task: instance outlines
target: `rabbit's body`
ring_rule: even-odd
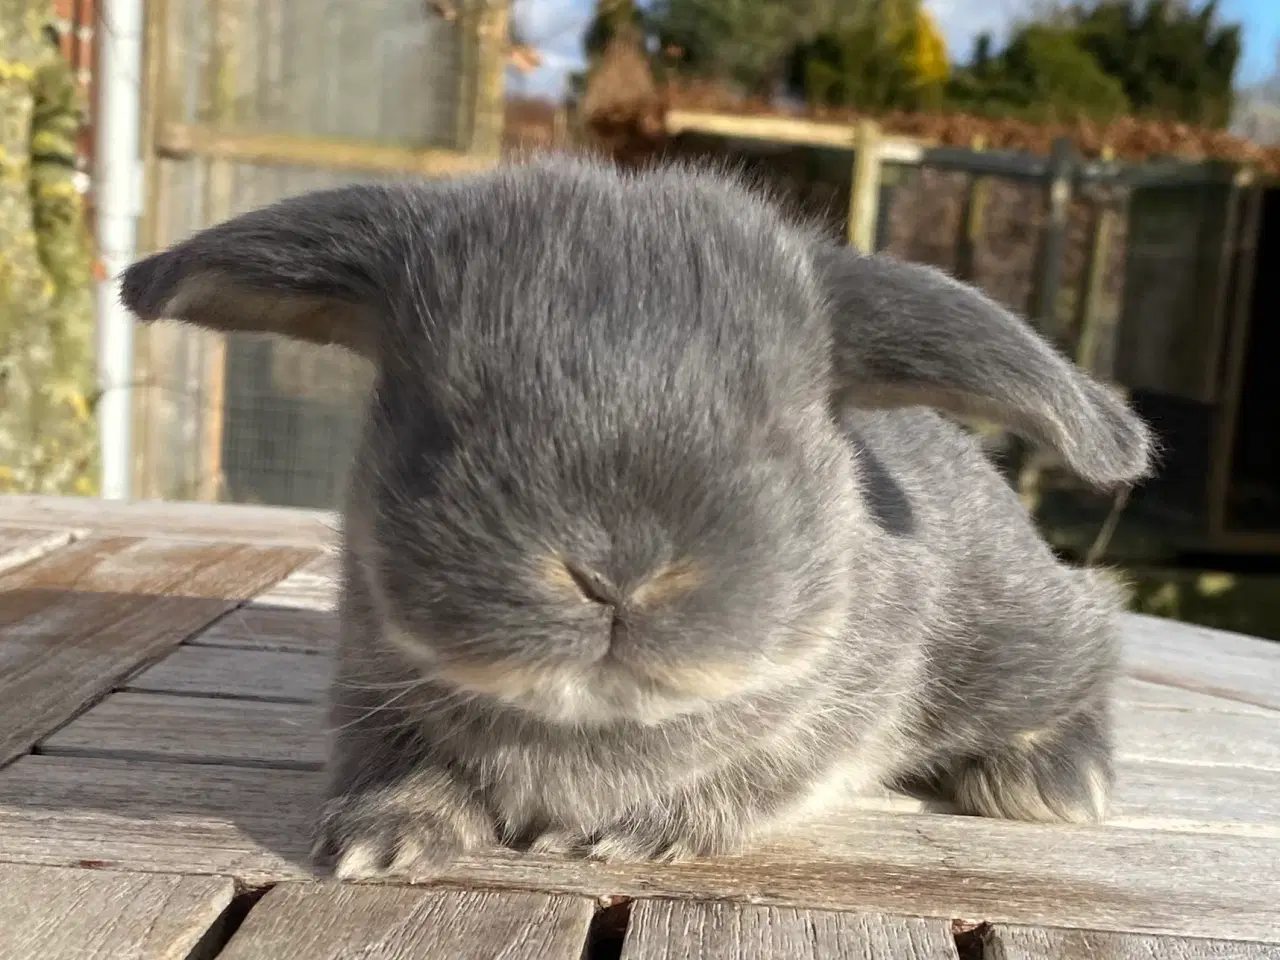
[[[849,531],[858,548],[879,558],[874,570],[856,573],[856,604],[836,643],[790,683],[697,712],[630,721],[583,716],[570,723],[543,720],[522,709],[459,696],[450,686],[424,683],[415,666],[391,654],[396,642],[375,640],[381,628],[355,553],[347,553],[339,686],[348,681],[333,722],[370,730],[368,736],[347,741],[341,754],[353,767],[331,771],[339,782],[358,780],[364,768],[448,769],[474,792],[478,810],[472,843],[531,842],[535,849],[591,849],[596,855],[634,857],[720,853],[735,849],[752,833],[847,802],[854,791],[950,771],[957,758],[999,756],[1035,734],[1064,732],[1080,710],[1103,731],[1114,640],[1111,603],[1102,583],[1057,561],[1036,532],[1011,489],[965,431],[928,410],[861,411],[846,418],[846,436],[860,466],[862,496],[876,522]],[[1061,782],[1034,784],[1002,801],[971,801],[971,811],[1043,819],[1090,819],[1102,813],[1106,758],[1087,749]],[[867,632],[893,638],[892,644],[867,644]],[[360,502],[353,502],[347,516],[360,524]],[[388,728],[399,729],[406,740],[387,741]]]
[[[1077,473],[1101,485],[1134,479],[1147,468],[1146,430],[1115,397],[1073,369],[1002,308],[938,272],[833,246],[729,182],[676,169],[629,177],[586,163],[550,161],[446,186],[343,189],[297,199],[230,221],[130,270],[124,296],[143,317],[172,316],[224,329],[265,329],[347,346],[373,359],[377,370],[346,507],[341,644],[334,686],[330,800],[319,828],[318,853],[345,875],[376,873],[500,842],[621,859],[733,852],[756,836],[880,782],[921,784],[966,812],[1031,819],[1099,818],[1111,783],[1107,688],[1113,667],[1115,598],[1103,582],[1057,563],[1010,489],[968,434],[922,405],[989,416],[1056,450]]]

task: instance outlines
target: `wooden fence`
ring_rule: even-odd
[[[946,267],[963,279],[983,285],[977,267],[977,251],[992,229],[986,222],[994,187],[1017,182],[1039,194],[1039,209],[1021,211],[1021,228],[1035,221],[1030,289],[1023,302],[1010,303],[1085,367],[1127,389],[1168,434],[1161,480],[1148,485],[1146,502],[1157,507],[1163,550],[1280,553],[1280,529],[1252,529],[1228,516],[1243,402],[1247,343],[1259,321],[1255,263],[1265,195],[1277,185],[1246,166],[1165,159],[1139,165],[1078,157],[1069,141],[1059,140],[1048,157],[986,150],[980,140],[966,150],[884,135],[871,120],[848,125],[773,116],[747,116],[672,109],[666,118],[675,153],[728,155],[757,160],[765,177],[776,171],[784,180],[827,175],[842,155],[847,166],[844,222],[850,242],[866,252],[889,247],[892,208],[907,171],[960,175],[964,192]],[[1072,271],[1066,271],[1069,215],[1085,210],[1085,232]],[[798,147],[825,156],[825,161],[806,164],[787,160],[787,149]],[[1033,459],[1024,480],[1033,482],[1040,474]],[[823,213],[823,203],[808,203],[807,213]],[[1089,513],[1088,529],[1096,532],[1100,518]]]
[[[509,0],[463,0],[443,13],[418,0],[323,3],[318,0],[148,0],[145,46],[144,115],[145,211],[139,236],[143,253],[166,246],[196,230],[245,210],[303,190],[401,176],[449,176],[492,166],[500,155],[504,67],[508,34]],[[228,337],[163,325],[139,331],[135,385],[135,496],[147,497],[256,500],[329,506],[341,482],[352,431],[367,373],[361,362],[328,349],[241,335]]]

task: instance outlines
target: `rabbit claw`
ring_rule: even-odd
[[[1106,819],[1114,779],[1110,750],[1097,719],[1085,713],[1055,729],[1026,733],[998,753],[965,763],[955,774],[954,793],[960,812],[988,817],[1035,822],[1099,823]]]
[[[425,810],[412,793],[391,787],[336,797],[326,804],[320,818],[311,854],[315,866],[341,880],[366,879],[394,875],[431,873],[453,857],[493,841],[493,827],[477,812],[458,809],[447,814]]]

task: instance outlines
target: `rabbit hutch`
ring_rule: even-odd
[[[1066,556],[1120,565],[1151,612],[1171,612],[1280,639],[1280,607],[1273,598],[1280,558],[1280,363],[1280,178],[1249,163],[1161,158],[1118,161],[1108,151],[1086,160],[1063,138],[1038,151],[962,147],[884,134],[874,124],[817,122],[797,117],[673,109],[666,116],[667,137],[654,152],[731,163],[773,186],[797,212],[824,222],[856,244],[943,267],[1028,318],[1077,362],[1126,391],[1160,438],[1158,474],[1119,498],[1087,489],[1049,464],[1036,469],[1032,504],[1045,536]],[[1015,483],[1025,478],[1027,452],[1002,434],[974,424]]]
[[[306,190],[409,176],[444,177],[491,167],[500,154],[504,72],[508,49],[509,0],[390,0],[328,5],[321,17],[313,0],[149,0],[145,47],[144,146],[146,192],[139,253],[155,251],[230,216]],[[333,507],[340,497],[370,372],[366,363],[339,350],[247,334],[224,336],[164,324],[138,330],[135,385],[135,497],[220,500],[304,507]]]

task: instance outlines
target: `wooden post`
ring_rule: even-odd
[[[1112,202],[1104,201],[1096,205],[1076,306],[1076,363],[1084,369],[1095,372],[1103,322],[1101,303],[1104,290],[1106,268],[1110,255],[1112,238],[1116,232],[1118,215]],[[1105,148],[1102,157],[1105,161],[1111,160],[1112,150]]]
[[[195,472],[197,482],[196,499],[213,501],[220,497],[223,485],[222,450],[226,412],[225,401],[226,337],[205,332],[201,334],[203,369],[201,375],[200,447]],[[237,40],[242,24],[241,0],[210,0],[211,37],[204,81],[206,122],[219,128],[235,122]],[[208,226],[227,219],[233,211],[234,168],[228,160],[211,157],[206,163],[203,203],[203,219]]]
[[[141,150],[145,195],[139,226],[139,254],[152,253],[167,241],[166,226],[161,219],[164,207],[163,176],[156,148],[157,130],[169,117],[169,86],[172,81],[169,72],[169,0],[148,0],[145,11],[144,60],[145,81],[142,89]],[[155,343],[158,337],[155,327],[147,323],[135,326],[135,346],[133,427],[135,459],[132,489],[141,500],[160,496],[157,465],[160,454],[159,431],[156,424],[157,406],[165,400],[156,382]]]
[[[1215,422],[1215,434],[1209,467],[1207,498],[1209,536],[1212,547],[1220,547],[1233,531],[1229,529],[1229,497],[1249,337],[1251,332],[1250,316],[1257,273],[1260,266],[1257,262],[1258,242],[1262,224],[1265,184],[1260,182],[1253,168],[1244,168],[1237,173],[1235,182],[1244,192],[1243,221],[1228,242],[1232,242],[1238,265],[1231,304],[1233,313],[1226,353],[1226,369],[1220,404]]]
[[[1042,230],[1030,313],[1032,321],[1043,334],[1050,335],[1056,333],[1057,302],[1063,276],[1066,235],[1072,192],[1072,179],[1075,155],[1073,143],[1065,137],[1055,140],[1050,160],[1046,193],[1046,220]]]
[[[956,263],[956,276],[966,282],[973,282],[976,275],[976,259],[977,249],[982,237],[985,209],[989,192],[989,177],[971,174],[963,202],[961,226],[957,238]],[[976,154],[985,150],[985,138],[981,135],[976,135],[971,148]]]
[[[505,117],[505,77],[510,15],[510,0],[482,0],[476,25],[476,78],[474,104],[474,117],[469,149],[479,155],[496,157],[501,154]]]
[[[855,138],[855,158],[848,227],[849,243],[862,253],[874,253],[882,161],[880,148],[881,138],[878,126],[874,121],[865,119],[858,122]]]
[[[477,9],[485,0],[459,0],[458,15],[453,27],[458,31],[459,55],[459,65],[456,116],[456,134],[455,145],[458,150],[470,151],[475,115],[477,76]]]

